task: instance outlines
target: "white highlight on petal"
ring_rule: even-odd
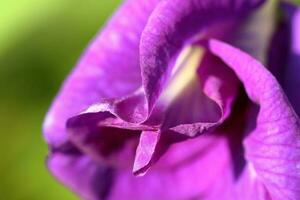
[[[119,48],[121,43],[120,41],[121,39],[119,33],[115,32],[112,32],[109,34],[110,46],[114,48]]]
[[[103,74],[103,69],[100,68],[102,67],[91,65],[87,67],[86,66],[81,69],[82,71],[80,75],[80,76],[84,76],[83,75],[87,77],[100,76],[104,75]]]
[[[250,174],[250,178],[252,179],[256,179],[257,175],[257,173],[252,163],[249,162],[248,165],[249,170]]]
[[[100,104],[95,104],[91,106],[83,112],[82,111],[82,115],[84,113],[92,113],[103,112],[108,111],[110,107],[109,103],[98,103]]]
[[[294,175],[300,175],[300,164],[299,162],[296,166],[296,174]]]
[[[48,114],[46,117],[43,125],[44,129],[46,129],[52,126],[54,122],[54,118],[52,114]]]
[[[281,129],[277,126],[272,125],[274,124],[267,124],[265,125],[266,127],[266,134],[268,135],[272,135],[277,134],[280,130]]]

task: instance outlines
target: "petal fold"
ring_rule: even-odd
[[[299,188],[300,182],[300,175],[299,171],[300,159],[300,123],[299,118],[293,109],[282,89],[273,75],[259,62],[245,53],[223,42],[216,40],[211,40],[207,43],[210,51],[224,61],[227,65],[233,69],[243,84],[250,99],[258,105],[259,109],[256,116],[254,115],[252,119],[256,119],[253,129],[244,141],[246,153],[246,157],[249,163],[253,164],[253,174],[252,179],[256,179],[264,184],[271,197],[276,200],[290,199],[295,200],[300,198],[300,192]]]
[[[169,78],[177,56],[185,44],[192,42],[194,38],[199,38],[224,35],[228,31],[234,21],[235,23],[237,18],[241,19],[260,4],[264,2],[263,0],[244,0],[206,1],[192,0],[188,1],[176,0],[168,0],[160,2],[151,15],[141,37],[140,52],[140,57],[142,76],[142,80],[150,112],[152,108]]]
[[[111,192],[112,186],[114,182],[114,171],[106,166],[96,163],[88,157],[78,152],[77,153],[55,152],[49,156],[47,161],[47,165],[49,169],[57,179],[58,179],[65,185],[75,192],[82,198],[88,200],[100,200],[107,199]]]
[[[130,168],[132,163],[134,159],[134,154],[138,141],[139,135],[139,131],[131,130],[127,129],[123,129],[112,127],[99,126],[98,123],[99,121],[104,120],[111,117],[111,114],[107,113],[89,113],[82,115],[77,116],[70,119],[69,118],[67,126],[71,142],[84,153],[100,163],[115,167],[126,168]]]
[[[170,104],[166,112],[164,123],[162,126],[162,130],[168,129],[187,136],[193,137],[221,124],[230,114],[232,104],[236,97],[239,86],[238,80],[234,73],[216,57],[209,52],[205,52],[202,60],[199,65],[196,75],[177,98]]]
[[[147,166],[151,164],[151,159],[152,161],[155,151],[156,151],[160,136],[160,132],[149,131],[145,131],[141,133],[139,144],[136,151],[135,161],[134,162],[133,173],[137,175],[141,175],[145,174],[148,168]]]
[[[68,141],[68,136],[65,132],[65,124],[67,119],[79,113],[90,105],[98,102],[104,98],[113,98],[125,96],[137,90],[141,85],[141,80],[139,60],[139,48],[140,38],[149,16],[159,1],[155,0],[146,1],[142,0],[130,0],[123,3],[123,4],[108,23],[101,33],[93,40],[68,78],[65,82],[47,115],[43,126],[45,138],[49,144],[54,147],[62,145]]]

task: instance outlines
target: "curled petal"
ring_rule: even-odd
[[[92,158],[100,163],[105,163],[106,165],[115,166],[123,168],[130,168],[132,162],[134,158],[134,154],[137,144],[139,135],[139,131],[130,130],[126,129],[122,129],[111,127],[107,127],[99,126],[98,123],[100,120],[110,119],[111,114],[107,113],[90,113],[74,117],[68,120],[67,126],[70,137],[70,141],[78,148],[83,152],[88,155]]]
[[[169,148],[168,154],[163,157],[150,169],[148,173],[143,176],[135,177],[131,175],[129,171],[117,171],[117,178],[114,186],[115,192],[109,198],[118,200],[121,196],[124,199],[146,200],[145,199],[173,200],[186,199],[200,199],[209,195],[209,191],[211,188],[211,183],[214,183],[222,173],[228,158],[226,142],[216,137],[210,137],[185,141],[180,146],[175,145]],[[217,167],[210,167],[209,163],[213,161]],[[195,157],[199,158],[199,154],[207,156],[200,157],[203,159],[195,159]],[[181,162],[174,162],[174,160],[179,158]],[[199,149],[199,146],[206,147]],[[206,148],[212,151],[205,151]]]
[[[67,119],[79,113],[92,104],[98,102],[104,98],[112,98],[125,96],[134,91],[141,86],[141,81],[139,59],[139,47],[140,37],[149,16],[158,1],[154,0],[147,1],[141,0],[129,0],[123,4],[103,30],[92,42],[71,74],[65,82],[59,94],[56,98],[51,108],[48,113],[43,126],[45,137],[48,143],[56,147],[60,146],[68,141],[68,136],[65,132],[65,126]]]
[[[223,35],[235,19],[240,18],[247,14],[264,1],[258,0],[252,0],[248,1],[244,0],[224,1],[206,1],[192,0],[188,1],[176,0],[168,0],[166,1],[162,1],[155,9],[151,15],[141,37],[140,52],[140,58],[143,83],[150,112],[152,107],[155,103],[170,76],[176,58],[184,46],[186,44],[192,41],[193,37],[208,37],[212,35],[217,36]],[[217,25],[218,29],[214,31],[213,25]],[[212,33],[207,32],[212,31]]]
[[[135,159],[134,163],[133,172],[134,174],[143,175],[146,171],[149,168],[146,166],[150,165],[157,147],[160,136],[160,132],[150,131],[143,131],[141,135],[138,147],[137,147]]]
[[[256,179],[264,184],[272,198],[277,200],[286,199],[299,199],[300,195],[299,184],[300,186],[300,175],[299,171],[300,159],[300,123],[299,118],[296,114],[280,86],[274,76],[260,63],[245,53],[229,45],[217,40],[210,40],[207,45],[211,52],[223,60],[228,66],[232,68],[243,83],[248,95],[251,100],[259,105],[259,109],[253,130],[245,140],[246,155],[248,162],[253,165],[253,174],[252,179]]]
[[[49,170],[53,172],[54,177],[58,178],[61,182],[75,192],[84,199],[91,200],[99,200],[107,198],[110,194],[112,186],[114,182],[114,170],[104,165],[100,165],[92,160],[87,156],[82,154],[79,152],[74,153],[60,152],[56,152],[51,154],[48,158],[47,163]]]
[[[239,84],[237,79],[233,72],[229,68],[208,52],[206,52],[200,65],[194,77],[183,90],[177,98],[171,102],[167,109],[165,119],[161,129],[165,130],[169,129],[169,130],[192,137],[220,124],[229,116],[232,103],[236,96]]]
[[[123,120],[132,123],[143,123],[149,118],[160,92],[164,89],[165,83],[169,78],[173,63],[182,47],[194,36],[199,36],[200,32],[206,36],[215,35],[221,35],[230,27],[225,25],[232,23],[234,17],[240,17],[248,13],[254,8],[264,1],[245,1],[241,0],[232,2],[222,2],[218,3],[214,2],[186,1],[179,1],[176,3],[169,1],[162,1],[156,6],[149,19],[141,36],[139,51],[140,53],[140,64],[142,75],[143,88],[146,94],[132,95],[131,97],[129,92],[128,97],[117,102],[112,106],[113,110],[107,110]],[[221,22],[227,28],[222,27],[216,28],[219,24],[216,22]],[[164,23],[162,23],[161,16],[164,16],[168,20]],[[123,79],[118,79],[117,82],[123,82]],[[195,20],[200,22],[195,23]]]

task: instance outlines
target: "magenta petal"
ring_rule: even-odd
[[[214,136],[201,138],[198,138],[194,140],[188,140],[178,145],[177,144],[171,147],[167,154],[165,155],[149,171],[145,176],[135,177],[126,171],[119,171],[116,173],[115,192],[110,196],[112,200],[124,199],[145,200],[150,200],[155,199],[160,200],[193,199],[203,199],[203,197],[209,196],[209,191],[213,188],[212,184],[223,174],[225,165],[228,160],[228,154],[226,141]],[[211,167],[210,162],[213,162],[215,167]],[[204,147],[212,151],[207,151],[203,150]],[[199,155],[203,155],[207,155],[202,157]],[[178,159],[182,161],[178,163]]]
[[[233,149],[237,152],[231,152],[232,144],[230,140],[234,139],[238,142],[240,142],[241,133],[237,125],[229,131],[223,133],[219,132],[204,135],[172,145],[155,165],[150,169],[146,175],[139,177],[133,177],[129,172],[123,171],[118,171],[116,176],[115,193],[112,193],[111,200],[118,200],[121,195],[123,199],[128,199],[143,200],[147,199],[170,200],[176,199],[181,200],[197,199],[210,200],[219,200],[220,198],[226,200],[270,200],[263,185],[259,182],[251,180],[251,168],[246,165],[244,169],[238,177],[235,178],[234,161],[241,150],[240,148]],[[232,138],[228,139],[229,134]]]
[[[68,132],[70,136],[70,141],[78,148],[83,152],[92,158],[100,163],[104,163],[111,166],[118,167],[127,168],[131,168],[131,164],[134,159],[135,151],[138,141],[139,135],[139,131],[134,131],[125,129],[121,129],[112,127],[99,126],[98,122],[108,119],[111,119],[111,114],[107,113],[89,113],[73,117],[69,119],[67,124]]]
[[[142,175],[147,171],[144,170],[148,170],[147,165],[149,165],[153,157],[153,153],[154,154],[160,137],[160,133],[159,132],[151,131],[145,131],[141,133],[139,144],[137,148],[136,153],[133,170],[134,175],[135,174]]]
[[[94,39],[69,77],[65,82],[64,85],[48,113],[44,123],[44,132],[47,142],[53,146],[59,146],[67,141],[69,137],[65,133],[65,123],[68,118],[77,114],[90,105],[104,98],[109,98],[118,97],[129,94],[141,86],[141,81],[139,59],[139,49],[140,37],[149,16],[158,1],[154,0],[146,1],[142,0],[131,0],[124,3],[112,18],[103,31]]]
[[[151,108],[155,103],[170,75],[175,59],[185,44],[192,40],[193,37],[199,37],[200,33],[204,33],[204,37],[209,35],[210,28],[217,24],[219,28],[214,35],[215,36],[225,31],[224,27],[227,23],[243,17],[264,1],[262,0],[245,0],[205,1],[192,0],[188,1],[176,0],[168,0],[166,1],[162,1],[155,9],[151,15],[141,37],[140,52],[140,58],[143,83],[149,107]]]
[[[48,169],[53,173],[54,177],[58,178],[64,185],[68,186],[71,190],[75,191],[78,195],[84,199],[89,200],[97,200],[104,199],[110,195],[111,190],[114,179],[114,171],[106,166],[100,165],[91,160],[88,156],[83,155],[79,153],[61,153],[57,152],[50,155],[47,161]]]
[[[194,136],[208,130],[208,129],[221,124],[230,114],[232,104],[236,97],[239,85],[238,79],[232,71],[217,58],[209,53],[205,53],[203,60],[200,65],[198,71],[198,75],[188,86],[177,99],[173,102],[169,106],[166,112],[166,118],[162,127],[162,129],[168,129],[189,136]]]
[[[299,118],[288,101],[283,91],[277,81],[267,69],[257,61],[245,53],[229,45],[217,40],[209,40],[208,47],[211,52],[222,59],[228,66],[232,68],[243,83],[250,99],[259,105],[259,110],[254,130],[249,135],[244,142],[245,143],[246,157],[248,161],[253,167],[252,174],[252,178],[262,182],[268,190],[271,197],[276,200],[289,199],[300,199],[300,193],[299,187],[300,183],[300,175],[299,171],[300,161],[300,123]]]

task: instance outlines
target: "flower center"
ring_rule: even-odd
[[[175,65],[171,73],[171,79],[167,85],[167,86],[161,95],[160,99],[164,101],[167,104],[174,100],[175,98],[179,96],[186,87],[196,78],[197,78],[197,70],[199,66],[199,64],[203,56],[204,51],[202,47],[197,46],[193,46],[191,45],[184,48],[179,55],[175,63]]]

